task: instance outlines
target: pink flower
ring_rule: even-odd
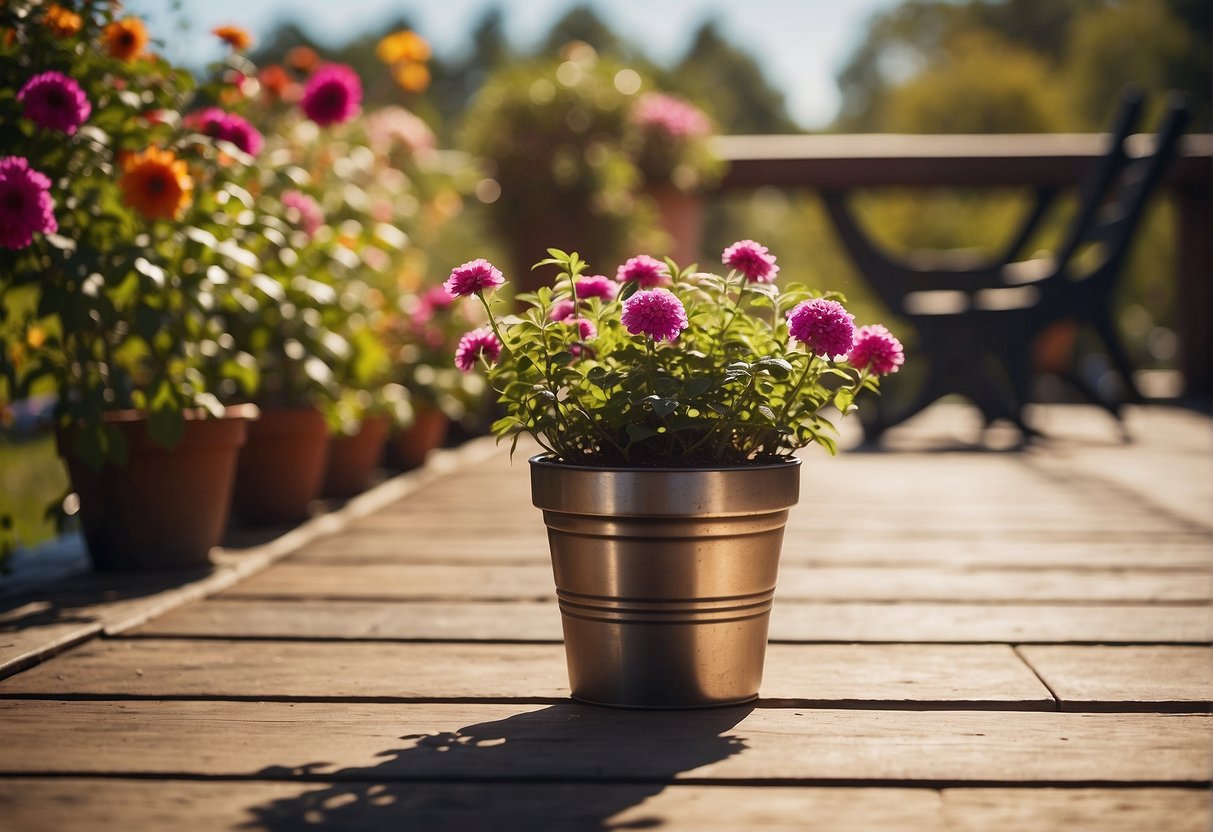
[[[470,372],[475,366],[477,359],[483,355],[490,364],[496,363],[502,350],[502,345],[490,327],[481,327],[462,336],[456,350],[455,359],[456,366],[464,372]]]
[[[628,260],[617,269],[616,281],[622,283],[635,281],[644,289],[667,284],[669,279],[665,264],[661,261],[648,255],[639,255]]]
[[[433,309],[446,308],[451,306],[455,299],[447,290],[444,286],[433,286],[426,290],[421,297],[421,301]]]
[[[854,332],[853,316],[848,313],[842,305],[834,301],[819,298],[802,302],[787,314],[790,337],[800,342],[819,355],[840,356],[849,353],[853,344]]]
[[[575,309],[575,305],[572,300],[566,299],[554,303],[549,313],[549,320],[554,321],[561,321],[573,316]]]
[[[288,219],[291,213],[297,214],[296,221],[309,238],[313,237],[324,224],[325,218],[321,207],[314,198],[297,190],[284,191],[281,197],[281,202],[284,208],[288,209]]]
[[[594,324],[589,320],[583,317],[565,318],[564,323],[576,327],[579,339],[583,341],[591,340],[597,336],[597,330]]]
[[[587,299],[596,297],[606,302],[614,299],[616,292],[616,285],[603,275],[592,275],[577,280],[575,284],[576,294],[579,299]]]
[[[447,292],[454,297],[469,296],[481,291],[492,290],[504,284],[504,278],[503,273],[486,260],[481,258],[463,264],[452,271],[450,276],[443,285]]]
[[[703,112],[683,99],[664,94],[650,92],[640,97],[632,114],[633,121],[641,127],[665,134],[672,138],[687,138],[708,135],[711,131],[711,123]]]
[[[261,133],[241,116],[227,112],[217,107],[209,107],[189,117],[188,121],[196,126],[199,131],[214,138],[232,143],[245,153],[256,155],[262,148],[264,142]]]
[[[39,74],[30,78],[17,94],[17,101],[23,104],[23,117],[43,128],[71,135],[87,120],[91,113],[91,105],[86,95],[74,79],[61,73],[52,71]]]
[[[849,364],[862,371],[869,371],[878,376],[884,376],[898,371],[905,359],[902,344],[884,325],[869,325],[861,328],[855,333],[853,345],[848,356]]]
[[[643,334],[657,341],[665,340],[674,341],[682,330],[689,326],[685,310],[681,301],[667,289],[657,288],[638,291],[623,302],[622,323],[633,336]]]
[[[0,157],[0,246],[10,249],[23,249],[31,244],[35,233],[47,234],[59,230],[53,211],[54,204],[49,192],[51,183],[48,177],[29,166],[28,160],[23,157]]]
[[[743,273],[750,282],[772,283],[775,279],[780,267],[775,265],[776,257],[768,252],[768,248],[751,240],[741,240],[725,249],[722,255],[723,264]]]
[[[410,154],[429,153],[437,147],[436,137],[425,121],[403,107],[389,105],[375,110],[368,115],[366,121],[366,128],[372,148],[381,153],[391,153],[396,147],[400,147]]]
[[[362,97],[362,86],[358,75],[350,67],[339,64],[332,64],[319,68],[307,82],[301,103],[305,115],[320,126],[327,126],[348,121],[357,114]]]

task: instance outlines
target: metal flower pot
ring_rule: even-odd
[[[799,500],[799,461],[719,469],[594,468],[560,464],[541,454],[530,459],[533,503],[544,512],[562,621],[572,697],[589,703],[632,708],[691,708],[729,705],[756,699],[761,681],[770,613],[788,510]]]

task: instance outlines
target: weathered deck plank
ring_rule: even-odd
[[[1015,602],[1204,602],[1212,598],[1206,572],[1140,572],[1133,570],[1076,571],[870,567],[851,568],[786,566],[780,570],[777,594],[780,599],[846,601],[921,601],[947,603],[955,600]],[[354,569],[344,564],[285,563],[255,575],[222,594],[229,598],[307,598],[401,600],[548,600],[556,597],[549,567],[542,565],[500,565],[366,564]]]
[[[1138,571],[1199,571],[1213,568],[1213,542],[1207,533],[1119,533],[1099,539],[1071,533],[1037,534],[1023,527],[1012,534],[978,533],[962,535],[935,528],[910,538],[886,531],[880,535],[865,529],[864,534],[814,531],[812,546],[788,545],[781,559],[785,565],[849,567],[869,566],[1091,570],[1130,569]],[[547,538],[537,513],[528,519],[515,517],[491,533],[468,533],[461,530],[416,529],[405,523],[396,528],[358,529],[308,545],[293,555],[290,561],[359,565],[379,563],[482,564],[548,564]]]
[[[1204,714],[1075,714],[1046,712],[915,711],[724,708],[678,714],[624,711],[572,704],[411,704],[197,701],[84,702],[0,700],[1,774],[31,773],[218,776],[287,779],[304,775],[342,780],[556,780],[736,782],[761,781],[813,784],[943,785],[1074,784],[1196,785],[1209,782],[1213,721]],[[47,742],[46,727],[50,720],[68,742]]]
[[[20,778],[0,780],[0,812],[13,827],[27,832],[55,832],[86,828],[99,832],[176,832],[186,825],[199,829],[279,830],[304,827],[358,829],[460,830],[464,832],[532,832],[536,830],[656,827],[673,832],[760,830],[767,832],[897,832],[943,829],[979,832],[1022,832],[1026,830],[1099,830],[1103,832],[1137,832],[1150,828],[1178,832],[1204,832],[1208,794],[1196,789],[961,789],[735,786],[536,783],[325,783],[162,781],[74,778]]]
[[[1204,647],[1124,646],[1075,647],[1057,646],[1024,646],[1018,651],[1057,696],[1063,710],[1085,710],[1096,708],[1121,711],[1150,710],[1186,704],[1207,709],[1213,701],[1213,648]]]
[[[0,696],[74,697],[347,699],[419,701],[512,700],[529,702],[566,700],[569,694],[562,646],[556,645],[512,645],[195,641],[143,640],[95,641],[0,685]],[[1054,710],[1057,703],[1029,668],[1006,645],[773,645],[768,652],[762,696],[770,704],[811,707],[842,707]]]
[[[776,598],[769,635],[776,642],[1064,643],[1145,644],[1158,643],[1203,644],[1213,640],[1213,619],[1207,606],[1083,605],[803,603]],[[133,631],[132,635],[189,637],[499,641],[559,641],[562,637],[560,615],[555,603],[431,602],[375,602],[299,599],[281,603],[247,599],[229,599],[197,603],[171,612]]]

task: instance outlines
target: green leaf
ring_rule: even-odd
[[[688,380],[683,386],[684,393],[689,397],[695,398],[705,393],[714,386],[714,380],[706,376],[697,376]]]
[[[659,416],[664,418],[674,412],[677,408],[679,403],[674,399],[661,398],[657,396],[649,396],[645,400],[653,411]]]
[[[624,429],[632,442],[642,441],[658,435],[657,431],[642,425],[628,423]]]
[[[757,411],[769,422],[774,423],[777,421],[777,417],[773,410],[768,406],[764,404],[757,407]]]

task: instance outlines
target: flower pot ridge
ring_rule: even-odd
[[[733,704],[756,699],[761,681],[770,613],[788,510],[799,498],[799,461],[716,469],[648,469],[596,468],[564,465],[542,455],[531,458],[532,502],[544,512],[563,627],[572,697],[591,703],[634,708],[692,708]]]

